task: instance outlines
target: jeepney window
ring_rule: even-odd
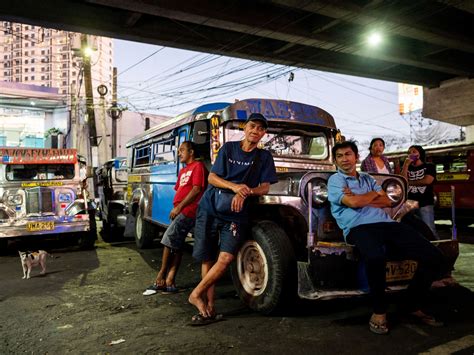
[[[153,164],[171,163],[175,161],[175,153],[176,149],[175,142],[176,138],[160,142],[154,143],[153,152],[154,150],[153,159]]]
[[[6,176],[7,180],[12,181],[39,180],[59,180],[74,179],[74,164],[24,164],[26,165],[18,164],[10,164],[6,166]]]
[[[150,163],[151,151],[150,146],[146,146],[141,148],[137,148],[135,151],[135,166],[142,166],[149,165]]]
[[[269,150],[274,156],[296,156],[304,158],[317,159],[326,159],[328,156],[328,144],[326,135],[322,132],[311,132],[303,129],[290,127],[287,126],[278,128],[270,127],[265,135],[260,142],[259,147]],[[225,141],[233,141],[242,140],[244,136],[243,129],[239,127],[238,122],[233,122],[226,126],[225,135]]]
[[[455,156],[454,155],[430,156],[431,160],[436,166],[436,173],[452,173],[467,172],[469,171],[467,161],[467,156],[459,154]]]

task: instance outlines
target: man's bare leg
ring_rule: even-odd
[[[165,245],[163,249],[162,260],[162,264],[160,269],[157,275],[155,282],[156,285],[162,287],[165,285],[165,278],[168,271],[168,267],[170,258],[170,248],[166,246]]]
[[[232,254],[225,252],[220,252],[218,259],[216,262],[209,270],[201,281],[191,293],[188,300],[192,304],[193,304],[204,317],[209,317],[214,316],[209,311],[207,306],[209,302],[209,299],[205,301],[202,295],[206,294],[206,298],[209,298],[208,291],[209,289],[214,286],[217,281],[222,277],[230,263],[233,261],[234,257]],[[214,303],[214,291],[212,291],[210,295],[212,303]]]
[[[175,287],[175,281],[176,275],[179,269],[180,264],[182,259],[182,252],[177,250],[177,251],[172,252],[170,258],[170,265],[167,276],[166,277],[166,286],[169,287]]]

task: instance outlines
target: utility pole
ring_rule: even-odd
[[[120,116],[113,112],[112,112],[111,116],[112,120],[112,158],[115,158],[117,155],[117,120]],[[112,94],[112,111],[117,111],[117,67],[114,67],[113,70]]]
[[[97,186],[95,172],[95,168],[97,168],[98,160],[98,149],[97,134],[95,116],[92,84],[91,69],[90,55],[85,52],[85,51],[88,46],[87,35],[85,34],[81,34],[81,45],[83,62],[84,80],[86,99],[86,108],[88,120],[89,136],[89,163],[93,168],[94,174],[93,178],[94,184],[94,196],[97,196]]]

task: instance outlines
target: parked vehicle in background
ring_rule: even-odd
[[[454,202],[457,227],[463,227],[474,223],[474,144],[457,143],[451,144],[424,147],[426,155],[426,161],[433,163],[436,167],[436,179],[433,186],[435,195],[435,219],[440,219],[451,220],[452,215],[451,208],[453,202],[452,197],[451,187],[454,186]],[[396,174],[400,172],[403,162],[407,154],[406,150],[387,153],[386,155],[389,161],[393,162]]]
[[[91,206],[85,197],[84,184],[85,176],[82,176],[77,154],[75,149],[47,149],[25,148],[0,148],[0,249],[5,250],[9,239],[29,236],[38,237],[48,235],[54,235],[61,238],[77,238],[81,247],[88,248],[92,247],[96,238],[95,227],[95,220],[90,220]]]
[[[125,157],[118,157],[108,161],[104,164],[96,171],[98,184],[98,194],[100,211],[99,215],[103,225],[102,238],[107,241],[117,240],[122,238],[126,220],[125,211],[125,196],[127,185],[127,161]]]
[[[242,140],[244,123],[251,113],[260,112],[268,119],[269,128],[260,143],[260,148],[269,150],[273,156],[279,179],[278,183],[272,185],[268,194],[252,201],[249,206],[249,214],[251,230],[231,269],[234,284],[240,297],[250,308],[265,313],[275,312],[297,293],[302,298],[319,300],[362,295],[368,292],[363,266],[353,247],[345,243],[342,234],[330,212],[327,193],[327,180],[335,170],[330,149],[341,136],[331,115],[318,107],[283,100],[249,99],[232,103],[218,103],[203,105],[144,132],[127,143],[129,167],[127,191],[127,202],[136,217],[136,241],[139,248],[148,247],[159,234],[157,229],[168,226],[179,166],[176,150],[182,141],[192,140],[209,169],[221,146],[228,141]],[[403,176],[373,174],[394,204],[386,211],[393,216],[401,208],[406,198],[407,184]],[[387,280],[391,290],[404,288],[416,269],[414,261],[392,261],[387,264]],[[446,240],[434,242],[457,259],[457,245],[455,241]]]

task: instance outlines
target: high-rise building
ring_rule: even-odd
[[[84,97],[84,86],[82,65],[81,34],[77,33],[40,27],[31,25],[2,21],[0,25],[0,81],[14,82],[59,88],[59,95],[64,95],[66,101],[70,103],[71,96]],[[96,89],[99,85],[104,84],[109,88],[109,93],[105,99],[110,100],[113,69],[113,41],[109,38],[91,35],[87,35],[88,46],[92,49],[91,60],[92,81],[94,96],[98,97]]]

